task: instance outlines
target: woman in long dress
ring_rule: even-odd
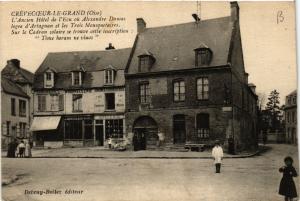
[[[31,146],[29,142],[28,141],[25,145],[25,157],[29,157],[28,158],[32,157],[31,148]]]

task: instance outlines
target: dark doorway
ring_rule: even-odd
[[[95,129],[96,141],[98,142],[98,146],[103,146],[104,144],[104,138],[103,140],[104,136],[103,129],[103,125],[95,125]]]
[[[134,135],[134,142],[135,150],[146,150],[146,148],[152,147],[156,147],[158,140],[158,128],[156,123],[152,118],[147,116],[142,116],[144,117],[139,117],[135,122],[133,127]]]
[[[174,115],[173,118],[173,130],[174,140],[174,144],[182,144],[186,142],[186,131],[185,120],[185,116],[180,114],[181,115]]]

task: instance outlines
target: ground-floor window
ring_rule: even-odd
[[[203,113],[199,113],[201,114],[197,114],[196,120],[197,136],[202,139],[206,139],[210,137],[209,128],[209,114]]]
[[[65,139],[82,139],[82,120],[65,120]]]
[[[123,138],[123,119],[112,119],[110,120],[105,120],[105,137],[106,139],[111,138]]]

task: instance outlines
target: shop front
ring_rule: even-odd
[[[119,141],[123,140],[124,126],[124,115],[112,115],[108,116],[102,115],[95,116],[89,115],[81,115],[79,116],[68,116],[64,118],[64,145],[67,146],[77,147],[78,146],[107,146],[110,138],[113,141]]]
[[[34,144],[34,146],[41,147],[52,147],[54,148],[63,146],[62,140],[63,138],[63,125],[61,122],[61,116],[36,116],[34,118],[29,131],[33,132]]]

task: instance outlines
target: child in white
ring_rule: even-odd
[[[214,148],[212,150],[212,155],[214,159],[214,163],[216,167],[216,173],[220,173],[222,159],[223,157],[223,150],[221,146],[220,145],[219,141],[216,141]]]

